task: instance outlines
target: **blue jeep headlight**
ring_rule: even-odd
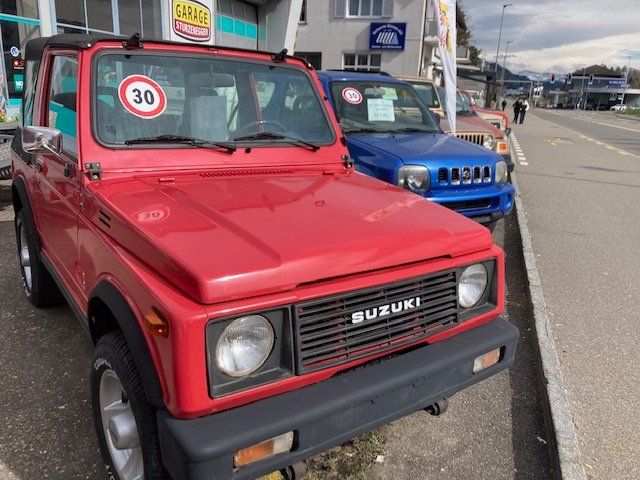
[[[499,186],[505,184],[508,178],[508,170],[507,165],[505,161],[497,161],[495,169],[495,184]]]
[[[398,170],[397,181],[398,186],[399,186],[415,193],[424,193],[429,190],[430,184],[429,171],[427,167],[415,165],[405,165]]]

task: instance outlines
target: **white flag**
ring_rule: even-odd
[[[448,121],[453,135],[456,133],[456,108],[457,86],[457,66],[456,62],[457,38],[456,15],[456,0],[433,0],[438,23],[439,53],[443,69],[446,97],[446,112]]]

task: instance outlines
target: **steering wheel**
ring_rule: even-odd
[[[237,138],[251,133],[260,133],[251,127],[256,127],[261,126],[265,127],[269,125],[275,128],[276,131],[270,128],[266,128],[263,130],[278,133],[285,133],[288,131],[287,128],[280,123],[276,121],[272,120],[260,120],[251,122],[240,127],[234,134]]]

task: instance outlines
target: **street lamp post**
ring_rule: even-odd
[[[501,94],[504,95],[504,82],[506,63],[508,55],[509,45],[514,42],[510,41],[507,41],[506,44],[504,57],[501,74],[501,83],[500,81],[501,89]],[[496,94],[496,101],[498,100],[498,96]]]
[[[582,80],[581,82],[580,97],[578,107],[579,111],[581,109],[586,110],[582,105],[583,90],[584,84],[584,80],[586,72],[586,65],[587,67],[586,63],[583,68]]]
[[[494,80],[496,87],[496,102],[497,100],[497,78],[499,58],[499,54],[503,24],[505,11],[507,7],[513,6],[512,2],[507,4],[503,4],[499,31],[499,35],[496,55],[495,66]]]
[[[626,93],[629,87],[629,76],[630,70],[631,56],[628,56],[628,62],[625,77],[625,86],[621,99],[620,105],[623,105],[624,103]]]

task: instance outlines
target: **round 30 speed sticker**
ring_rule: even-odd
[[[130,75],[122,80],[118,88],[118,92],[119,98],[124,107],[132,114],[144,119],[151,119],[156,117],[163,113],[167,105],[167,101],[165,93],[160,85],[150,78],[143,75]]]
[[[343,89],[342,94],[342,98],[349,103],[353,104],[357,104],[361,103],[363,98],[361,93],[356,89],[352,87],[348,87]]]

